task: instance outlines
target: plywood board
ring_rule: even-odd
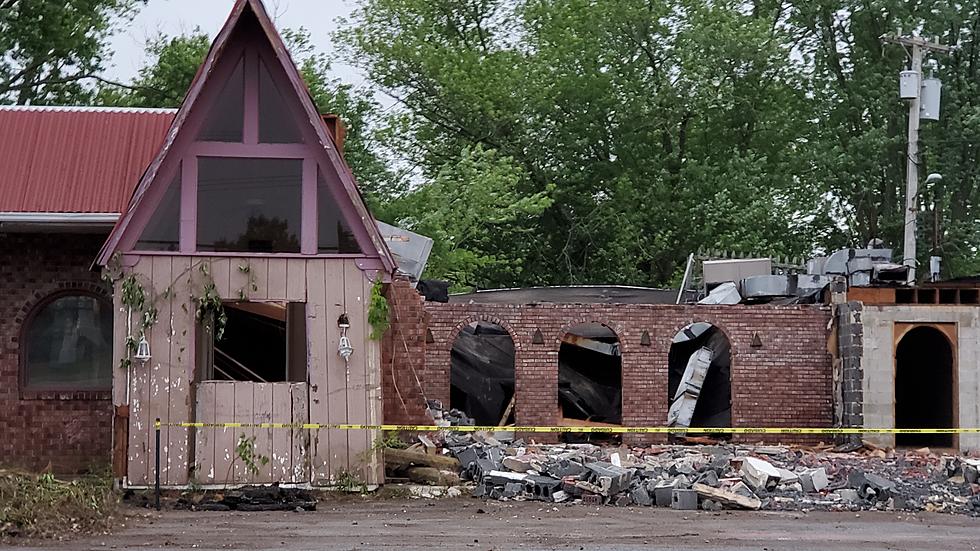
[[[250,258],[252,282],[255,286],[250,295],[255,300],[265,300],[269,298],[268,288],[269,276],[269,259],[263,258]]]
[[[276,258],[268,259],[267,300],[285,300],[287,295],[287,259]]]
[[[232,261],[228,258],[211,258],[211,276],[215,284],[216,290],[222,299],[231,300],[237,298],[233,292],[230,281],[232,266]]]
[[[310,447],[308,441],[308,429],[294,428],[292,432],[291,471],[291,481],[297,483],[310,482],[308,451]],[[308,395],[308,385],[304,383],[290,384],[290,391],[292,402],[291,415],[292,413],[291,423],[298,425],[309,422]]]
[[[254,406],[254,382],[234,382],[235,393],[234,422],[250,423],[253,416]],[[233,458],[234,468],[234,481],[239,482],[254,482],[253,477],[256,473],[252,472],[248,464],[237,453],[237,446],[241,440],[250,441],[253,435],[253,427],[235,428],[234,439],[236,453]]]
[[[323,260],[310,260],[307,265],[307,314],[308,355],[309,407],[311,423],[328,423],[329,386],[327,378],[328,360],[330,356],[326,325],[326,284]],[[324,430],[310,431],[310,454],[312,483],[316,485],[328,485],[330,477],[330,431]]]
[[[253,432],[255,439],[255,453],[260,456],[270,460],[263,466],[260,461],[255,465],[259,468],[259,472],[254,478],[255,483],[272,483],[272,466],[271,461],[274,437],[273,431],[282,431],[282,429],[260,428],[255,428]],[[253,403],[252,422],[256,424],[273,423],[273,383],[253,383]]]
[[[274,482],[289,482],[292,465],[292,437],[290,429],[275,429],[273,433],[273,446],[271,458],[271,473]],[[272,407],[274,423],[290,423],[292,418],[292,401],[289,383],[276,383],[272,384],[273,392]]]
[[[340,316],[346,312],[344,285],[344,260],[327,260],[324,267],[326,298],[324,306],[324,323],[327,333],[327,360],[325,365],[327,373],[327,423],[332,424],[348,423],[347,391],[348,383],[347,366],[337,352],[340,339],[340,330],[337,323]],[[349,431],[332,429],[328,431],[330,476],[335,479],[339,474],[350,472],[348,439]],[[317,392],[321,398],[324,392]]]
[[[236,456],[237,428],[215,428],[214,433],[215,452],[214,457],[215,483],[234,483],[232,466]],[[214,382],[215,396],[215,423],[235,423],[235,382]]]
[[[187,288],[189,271],[191,270],[191,259],[187,257],[174,257],[172,263],[172,278],[169,294],[170,309],[169,328],[170,365],[169,380],[169,422],[193,421],[191,394],[191,375],[193,368],[193,358],[194,318],[193,309],[188,305],[189,293],[179,291]],[[169,468],[168,485],[185,485],[188,481],[191,460],[191,429],[180,427],[170,427],[168,460]]]
[[[286,286],[286,299],[290,301],[301,302],[306,302],[306,268],[307,260],[303,259],[287,259]]]
[[[367,424],[369,420],[368,413],[368,338],[369,330],[367,320],[366,292],[370,291],[369,283],[353,260],[345,260],[345,274],[344,278],[345,302],[351,326],[348,335],[356,351],[350,358],[347,368],[347,412],[348,422],[354,424]],[[371,449],[370,432],[363,430],[349,431],[348,438],[350,470],[362,480],[367,480],[371,474],[367,467],[367,459]]]
[[[215,468],[215,429],[211,427],[194,428],[195,436],[194,456],[195,454],[194,477],[199,484],[212,484],[217,482],[217,474]],[[196,407],[195,417],[198,422],[207,423],[216,423],[216,383],[210,382],[204,382],[196,385]]]
[[[150,407],[149,411],[151,422],[158,418],[165,423],[169,423],[170,386],[169,382],[170,370],[170,323],[170,301],[163,298],[163,291],[170,285],[172,274],[172,257],[151,257],[152,280],[145,287],[148,301],[157,309],[157,321],[148,331],[147,339],[150,345]],[[169,426],[162,426],[160,432],[161,442],[159,467],[161,483],[166,483],[169,475]],[[150,441],[151,458],[155,458],[155,432]],[[155,477],[156,464],[151,462],[151,478]]]

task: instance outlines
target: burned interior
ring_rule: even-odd
[[[731,345],[724,333],[715,326],[705,322],[690,324],[673,337],[668,358],[668,426],[685,427],[731,427],[731,386],[730,382],[731,360]]]
[[[451,352],[450,393],[450,406],[463,412],[479,425],[499,425],[512,424],[514,419],[515,373],[514,365],[515,349],[513,340],[504,328],[491,322],[480,321],[468,324],[461,330],[453,345]]]
[[[209,319],[202,323],[199,332],[198,364],[202,374],[202,380],[219,380],[265,382],[306,382],[307,350],[305,316],[305,303],[271,301],[267,302],[225,302],[222,308],[226,319],[223,329],[219,330],[213,320]]]
[[[564,420],[584,421],[602,424],[622,424],[622,362],[619,340],[615,332],[607,326],[595,322],[573,326],[563,337],[559,349],[558,391],[561,415]]]
[[[939,329],[929,326],[918,326],[909,330],[897,344],[895,358],[895,428],[952,428],[954,419],[953,349],[948,339]],[[953,446],[954,439],[952,434],[897,434],[896,445],[914,447],[930,446],[947,448]]]

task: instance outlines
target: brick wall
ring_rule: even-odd
[[[104,235],[80,235],[0,233],[0,464],[39,470],[49,465],[57,473],[73,473],[97,464],[106,466],[109,461],[112,410],[110,392],[31,392],[22,388],[20,380],[20,341],[23,322],[34,306],[51,294],[66,289],[81,289],[102,294],[107,292],[97,273],[88,270],[104,239]]]
[[[828,350],[830,308],[816,305],[784,306],[587,305],[552,304],[522,305],[424,303],[411,293],[397,293],[393,309],[399,314],[388,340],[400,341],[400,331],[409,331],[410,347],[397,346],[390,350],[385,371],[385,421],[391,423],[427,422],[424,412],[405,413],[400,400],[440,399],[448,405],[450,356],[452,345],[461,328],[473,321],[486,320],[504,327],[515,341],[516,415],[518,425],[555,425],[560,417],[558,394],[558,354],[561,337],[575,324],[593,322],[609,326],[620,338],[623,373],[623,425],[663,426],[667,412],[667,360],[672,337],[687,324],[700,321],[710,322],[724,332],[732,344],[732,420],[735,427],[825,427],[833,424],[832,360]],[[402,396],[397,404],[389,391],[392,377],[399,381]],[[770,441],[813,441],[821,438],[779,436],[763,438]],[[532,343],[536,331],[542,332],[543,344]],[[640,344],[643,333],[649,333],[649,345]],[[746,435],[741,440],[761,440],[760,435]],[[423,327],[405,327],[408,318]],[[424,351],[424,366],[415,356]],[[761,346],[751,346],[756,335]]]

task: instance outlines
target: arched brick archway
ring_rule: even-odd
[[[516,356],[518,346],[511,329],[500,319],[490,316],[474,316],[461,322],[450,332],[449,347],[449,398],[448,407],[461,411],[480,425],[492,425],[513,424],[515,420]]]
[[[733,354],[731,340],[724,330],[707,321],[697,321],[684,326],[676,332],[672,338],[668,353],[668,381],[666,398],[668,402],[667,423],[678,426],[703,427],[732,427],[732,372]],[[683,384],[686,376],[693,376],[697,382],[691,385]]]
[[[562,328],[558,343],[558,405],[563,422],[580,421],[620,425],[623,421],[623,351],[620,336],[611,323],[598,321],[583,321],[578,323],[568,324]],[[575,440],[584,439],[587,435],[569,433],[568,438]]]

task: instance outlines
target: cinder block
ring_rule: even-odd
[[[671,508],[679,510],[697,510],[698,506],[698,495],[694,490],[688,489],[678,489],[673,489],[671,503]]]

